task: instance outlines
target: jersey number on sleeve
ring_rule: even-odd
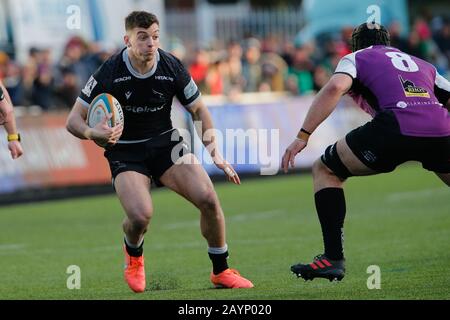
[[[399,70],[406,72],[417,72],[419,69],[418,65],[414,62],[410,56],[404,53],[396,52],[387,52],[386,55],[391,58],[391,61],[394,67]]]

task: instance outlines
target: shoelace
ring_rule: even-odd
[[[231,272],[239,276],[240,276],[240,273],[235,269],[230,269],[230,273]]]
[[[133,269],[138,269],[138,268],[143,266],[143,262],[142,259],[137,258],[133,257],[130,257],[130,260],[129,267]]]
[[[320,254],[314,257],[314,261],[318,260],[319,261],[325,258],[324,255],[325,254]]]

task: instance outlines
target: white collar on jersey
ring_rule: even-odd
[[[151,70],[145,74],[141,74],[134,69],[130,61],[128,54],[128,49],[125,49],[122,54],[123,60],[125,63],[130,73],[137,78],[141,79],[145,79],[151,77],[156,71],[159,60],[160,62],[160,57],[159,50],[156,51],[156,61]]]

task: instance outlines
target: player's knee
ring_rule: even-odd
[[[133,208],[129,214],[129,220],[135,229],[142,229],[142,230],[146,229],[152,217],[153,211],[151,208]]]
[[[313,176],[315,179],[320,177],[332,175],[333,173],[322,161],[319,157],[313,164],[312,168],[312,172]]]
[[[210,212],[216,211],[219,206],[219,203],[217,195],[213,187],[208,187],[206,191],[203,194],[200,200],[198,205],[201,211]]]
[[[133,229],[141,231],[146,230],[148,225],[150,221],[150,218],[142,216],[138,216],[140,217],[134,217],[130,219]]]

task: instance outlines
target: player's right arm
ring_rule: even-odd
[[[81,139],[95,140],[101,144],[107,143],[112,145],[116,144],[122,133],[123,128],[122,126],[118,126],[111,128],[108,126],[107,121],[111,118],[111,114],[103,119],[103,121],[93,128],[90,128],[86,123],[86,121],[88,110],[81,102],[77,101],[76,102],[68,117],[66,125],[67,130],[73,135]]]
[[[95,140],[100,144],[108,144],[112,145],[116,144],[122,133],[123,126],[118,126],[111,128],[108,126],[107,121],[112,117],[109,115],[102,120],[97,126],[90,128],[86,123],[89,106],[96,96],[102,93],[108,92],[107,88],[110,81],[111,73],[106,63],[97,70],[95,74],[91,76],[74,105],[68,117],[66,124],[67,130],[73,135],[81,139]]]
[[[16,159],[23,155],[23,150],[22,146],[20,142],[20,136],[17,130],[16,122],[12,103],[11,99],[6,90],[0,80],[0,124],[3,124],[8,135],[8,148],[10,151],[12,159]]]
[[[5,88],[4,90],[1,81],[0,83],[0,124],[4,124],[8,123],[13,116],[13,110],[12,105],[8,102],[10,101]]]
[[[307,114],[303,124],[296,138],[286,150],[282,158],[282,168],[286,174],[290,166],[294,168],[294,162],[296,155],[304,149],[307,145],[309,137],[316,129],[334,110],[340,98],[350,90],[353,84],[353,79],[357,78],[357,71],[354,52],[345,56],[341,59],[336,68],[335,73],[328,82],[319,92],[316,96]]]
[[[294,160],[296,155],[306,147],[309,137],[314,131],[334,110],[341,97],[346,94],[351,87],[354,79],[350,76],[351,75],[338,73],[333,75],[329,81],[319,92],[315,98],[310,108],[304,121],[303,125],[296,138],[287,149],[282,159],[282,167],[285,173],[287,173],[289,166],[294,167]]]

